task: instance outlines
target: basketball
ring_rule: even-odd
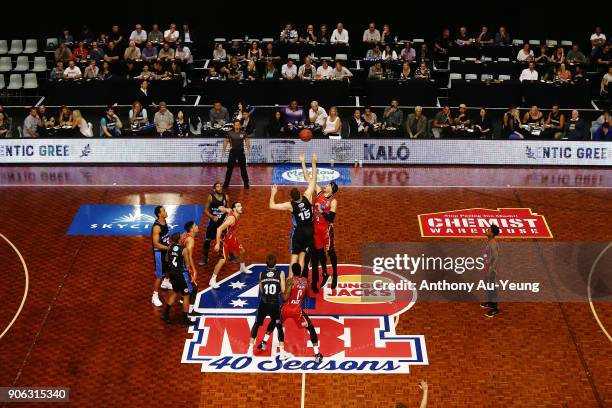
[[[313,136],[312,131],[309,129],[304,129],[299,132],[299,136],[302,141],[307,142],[311,140]]]

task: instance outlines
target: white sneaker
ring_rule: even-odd
[[[159,307],[163,305],[163,304],[159,298],[159,296],[157,292],[154,292],[151,300],[154,305],[154,306]]]
[[[279,356],[278,356],[281,361],[283,361],[294,357],[293,354],[286,351],[282,351]]]
[[[221,287],[220,286],[216,281],[216,279],[211,279],[209,282],[209,286],[213,288],[213,289],[217,289]]]
[[[172,290],[172,285],[168,278],[164,278],[164,279],[161,284],[161,288],[164,289],[168,290]]]
[[[247,268],[248,269],[244,269],[240,271],[243,273],[249,275],[250,275],[254,272],[252,270]]]

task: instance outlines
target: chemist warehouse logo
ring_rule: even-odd
[[[544,216],[533,212],[528,208],[501,208],[496,210],[476,208],[435,213],[419,214],[418,219],[422,237],[484,237],[490,226],[495,223],[500,229],[500,237],[507,238],[553,238],[552,234]]]
[[[368,373],[373,374],[396,373],[408,373],[410,365],[428,365],[428,360],[424,337],[420,335],[398,335],[395,331],[395,319],[412,307],[416,300],[416,291],[396,291],[388,284],[402,282],[401,276],[388,272],[376,275],[368,268],[355,265],[338,265],[338,287],[334,291],[328,285],[318,294],[310,293],[303,305],[318,333],[320,350],[324,357],[322,363],[316,363],[313,358],[314,352],[307,331],[290,320],[285,322],[285,349],[295,356],[285,361],[277,360],[278,350],[276,331],[271,337],[266,351],[255,350],[254,358],[246,356],[251,328],[254,322],[259,301],[258,274],[265,270],[265,266],[257,264],[249,267],[254,273],[250,275],[236,273],[223,280],[217,290],[207,289],[199,293],[196,300],[194,310],[202,314],[198,319],[197,325],[189,329],[193,336],[186,342],[181,362],[201,364],[202,372],[267,373],[301,372],[308,373]],[[258,332],[257,345],[261,341],[269,320],[268,317]],[[286,272],[287,265],[279,267]]]

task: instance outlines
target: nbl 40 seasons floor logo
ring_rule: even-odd
[[[500,238],[553,238],[552,234],[544,216],[533,212],[528,208],[500,208],[495,210],[491,209],[474,208],[433,213],[422,214],[418,215],[419,224],[422,237],[484,237],[490,225],[495,224],[500,228]]]
[[[252,275],[236,273],[218,283],[222,286],[218,290],[208,289],[198,293],[194,310],[202,314],[197,324],[189,330],[193,335],[185,344],[182,362],[201,364],[203,372],[252,372],[275,373],[289,372],[322,373],[408,373],[410,365],[427,365],[428,361],[424,337],[420,335],[398,335],[395,331],[396,319],[413,306],[416,300],[416,291],[377,290],[381,285],[375,281],[394,283],[401,281],[402,277],[393,273],[373,274],[372,269],[356,265],[338,265],[338,287],[334,291],[329,287],[331,278],[323,290],[304,301],[304,309],[311,319],[319,336],[320,350],[324,357],[321,363],[314,362],[312,345],[307,331],[290,320],[285,322],[285,347],[294,357],[284,361],[277,358],[278,348],[276,332],[269,338],[274,343],[264,351],[255,350],[255,357],[247,357],[247,352],[251,326],[254,322],[259,301],[258,275],[265,270],[265,265],[251,265]],[[268,317],[259,331],[258,345],[269,321]],[[280,267],[287,273],[287,265]]]

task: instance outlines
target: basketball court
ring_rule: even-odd
[[[240,369],[240,351],[249,340],[248,320],[233,310],[199,318],[201,325],[189,330],[178,325],[179,307],[173,308],[174,325],[160,321],[161,310],[150,304],[153,270],[149,235],[116,235],[117,223],[105,231],[85,234],[73,231],[76,216],[85,205],[122,206],[202,206],[213,183],[223,179],[224,167],[1,167],[0,182],[5,212],[0,227],[0,255],[6,278],[0,289],[0,346],[0,383],[6,386],[70,387],[70,407],[177,406],[393,407],[400,402],[416,408],[421,398],[420,379],[429,383],[429,407],[601,407],[612,406],[612,304],[608,301],[501,302],[500,314],[489,320],[477,302],[419,302],[418,296],[406,302],[406,307],[386,311],[386,338],[416,338],[421,354],[406,355],[401,373],[358,373],[354,365],[345,362],[346,373],[307,370],[298,364],[273,373]],[[336,226],[336,249],[341,265],[362,265],[362,243],[411,242],[415,243],[477,242],[483,238],[424,238],[418,215],[470,209],[527,209],[545,217],[552,239],[523,238],[536,246],[546,243],[594,243],[600,250],[586,283],[596,293],[610,293],[611,231],[612,172],[606,169],[587,168],[399,167],[329,168],[347,178],[339,187]],[[289,262],[290,215],[267,209],[271,184],[279,181],[272,167],[250,167],[251,190],[243,190],[237,173],[229,190],[230,201],[240,201],[244,209],[239,235],[247,252],[246,265],[262,264],[269,252],[275,253],[282,264]],[[323,303],[323,292],[316,296],[317,308],[328,307],[329,322],[319,319],[322,352],[327,361],[349,361],[349,345],[375,362],[385,358],[374,350],[391,346],[378,338],[360,348],[356,342],[373,337],[357,337],[357,318],[366,314],[342,309],[346,304]],[[232,349],[235,365],[212,373],[190,357]],[[287,339],[294,351],[309,353],[306,331],[288,327]],[[200,270],[199,307],[212,296],[206,286],[216,259],[214,254],[211,262]],[[223,269],[219,280],[250,284],[253,278],[240,277],[236,263]],[[215,329],[210,322],[232,321],[224,341],[214,336]],[[286,200],[291,183],[279,187],[278,199]],[[339,341],[348,348],[333,356],[328,355]],[[194,259],[200,259],[202,251],[201,228]],[[340,336],[325,334],[326,327],[333,327]],[[219,294],[219,309],[228,300]],[[188,350],[192,341],[201,351]],[[233,302],[233,309],[245,308]],[[256,302],[247,296],[243,302]]]

